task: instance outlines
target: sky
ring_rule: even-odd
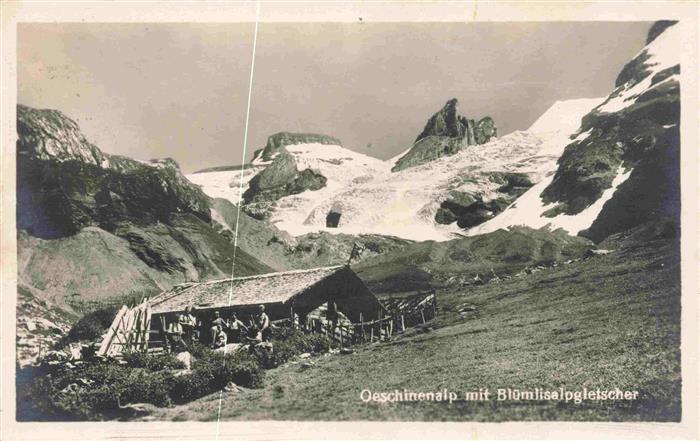
[[[251,159],[254,150],[264,147],[267,137],[279,131],[322,133],[339,138],[347,148],[385,160],[409,148],[429,118],[451,98],[458,98],[462,115],[476,120],[489,115],[495,120],[500,135],[527,128],[557,100],[608,96],[619,71],[644,45],[650,22],[589,22],[483,23],[260,23],[256,42],[247,142],[245,132],[254,35],[254,23],[205,24],[201,23],[112,24],[84,23],[27,23],[18,25],[18,102],[32,107],[58,109],[77,122],[88,140],[105,152],[141,159],[173,157],[186,173],[212,166],[239,164]]]

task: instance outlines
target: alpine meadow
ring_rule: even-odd
[[[19,29],[19,100],[17,107],[17,259],[16,420],[21,421],[189,421],[271,420],[680,422],[681,418],[681,255],[680,26],[674,20],[638,23],[480,23],[474,39],[458,39],[473,23],[419,27],[413,24],[260,24],[254,77],[248,79],[253,27],[241,24],[67,24],[35,23]],[[596,61],[611,66],[605,84],[546,85],[549,76],[598,75],[579,71]],[[614,34],[639,31],[608,51],[585,26]],[[581,54],[578,67],[549,56],[553,44]],[[86,116],[86,100],[117,87],[110,102],[93,99],[104,111]],[[491,100],[479,94],[491,74],[502,83]],[[145,97],[139,104],[120,92],[120,77]],[[61,78],[79,83],[75,91],[49,92]],[[411,44],[434,44],[428,56],[409,52]],[[225,53],[233,43],[246,49],[244,61]],[[152,111],[167,129],[159,133],[146,119]],[[533,46],[532,53],[517,55],[517,37]],[[166,153],[157,159],[133,158],[138,151]],[[244,85],[235,100],[228,95],[229,82]],[[220,73],[228,63],[240,63],[241,71]],[[241,128],[232,140],[226,125],[237,124]],[[62,57],[82,63],[73,71]],[[519,80],[511,89],[503,74]],[[210,97],[192,101],[190,93]],[[134,118],[122,126],[115,118]],[[209,139],[214,147],[192,142]]]

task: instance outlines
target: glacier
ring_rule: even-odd
[[[441,157],[431,162],[397,172],[390,172],[393,164],[400,155],[385,161],[365,155],[337,145],[305,144],[288,145],[284,148],[294,156],[299,170],[310,168],[320,173],[329,180],[324,188],[283,197],[273,204],[270,222],[278,228],[296,236],[312,232],[327,231],[332,233],[389,235],[414,240],[448,240],[460,234],[472,234],[485,228],[489,221],[468,231],[454,224],[442,225],[435,222],[435,212],[451,191],[457,191],[480,195],[484,200],[496,197],[499,184],[489,179],[493,173],[525,173],[535,185],[531,190],[540,187],[542,183],[556,168],[556,161],[580,125],[581,118],[604,99],[603,98],[557,101],[527,130],[514,132],[481,145],[468,146],[452,156]],[[199,173],[187,175],[192,182],[201,186],[204,192],[213,197],[225,198],[235,204],[239,203],[239,183],[242,178],[245,191],[248,181],[268,164],[256,158],[251,165],[240,170]],[[326,227],[326,218],[330,210],[341,214],[338,227]],[[494,221],[505,213],[495,216]]]

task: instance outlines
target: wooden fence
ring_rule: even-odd
[[[387,312],[380,312],[378,319],[364,321],[361,313],[359,323],[339,323],[333,326],[330,322],[312,318],[306,325],[301,326],[302,330],[308,333],[318,333],[330,337],[334,342],[342,347],[361,343],[379,341],[388,339],[397,333],[403,333],[408,328],[426,323],[437,315],[437,305],[435,292],[417,294],[409,298],[391,299],[386,305]],[[275,324],[286,326],[292,325],[299,326],[288,318],[274,322]]]

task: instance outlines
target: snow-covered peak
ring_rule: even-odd
[[[638,97],[649,90],[671,81],[680,81],[680,73],[669,72],[661,79],[656,75],[680,64],[680,30],[678,25],[673,25],[666,29],[642,49],[635,57],[632,62],[640,65],[632,67],[637,71],[643,70],[646,74],[641,80],[637,77],[632,78],[613,92],[606,102],[596,109],[601,112],[612,113],[620,111],[635,103]]]
[[[556,102],[531,125],[528,131],[534,133],[563,132],[570,134],[574,133],[579,127],[581,123],[581,118],[603,101],[606,97],[590,98],[566,100]]]
[[[289,145],[284,148],[295,158],[298,169],[301,170],[308,168],[321,171],[330,167],[345,166],[348,172],[354,169],[365,167],[369,167],[370,170],[382,170],[386,168],[386,162],[379,159],[350,150],[338,145],[330,145],[314,143],[302,144]]]
[[[582,118],[591,111],[594,107],[602,102],[605,98],[598,98],[576,99],[555,102],[542,116],[535,121],[528,130],[528,132],[540,134],[544,140],[544,144],[542,149],[541,154],[546,155],[560,156],[567,144],[571,142],[570,137],[576,133],[580,126]]]

